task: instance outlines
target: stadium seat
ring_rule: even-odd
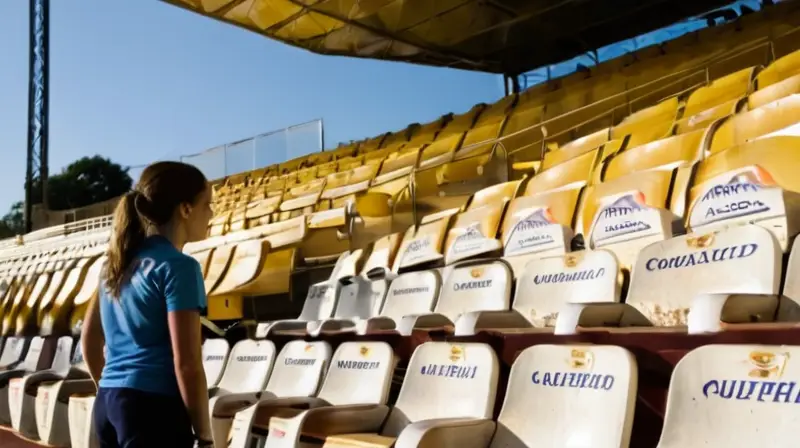
[[[230,349],[228,341],[221,338],[211,338],[205,340],[202,347],[203,365],[208,386],[210,388],[217,386],[227,362]]]
[[[663,429],[658,448],[695,448],[711,446],[738,448],[767,443],[771,446],[794,446],[796,435],[795,421],[799,417],[790,406],[780,406],[797,402],[796,382],[800,374],[792,362],[800,353],[796,346],[737,345],[707,345],[691,350],[675,367],[670,383]]]
[[[615,140],[622,139],[629,135],[626,147],[635,147],[670,136],[680,109],[680,102],[676,96],[662,101],[655,105],[630,114],[610,131],[610,139]]]
[[[800,161],[800,153],[796,150],[800,142],[800,136],[777,136],[750,141],[713,154],[698,165],[690,195],[690,204],[688,226],[695,232],[706,232],[735,225],[756,224],[770,231],[782,252],[788,252],[790,242],[800,230],[800,183],[796,174]]]
[[[69,397],[67,413],[68,413],[70,444],[71,448],[99,448],[93,421],[93,405],[96,398],[94,394],[85,394],[81,393],[72,395]]]
[[[343,277],[355,275],[358,271],[359,262],[364,253],[360,249],[350,253],[345,253],[340,256],[328,280],[314,284],[308,290],[300,315],[295,319],[290,319],[258,323],[255,338],[266,338],[272,331],[306,330],[315,322],[326,319],[331,317],[337,305],[337,291],[340,287],[338,280]]]
[[[321,332],[340,331],[354,331],[361,321],[378,315],[383,305],[389,285],[396,276],[391,270],[401,239],[402,234],[393,234],[382,238],[374,243],[370,249],[369,254],[358,275],[346,275],[338,278],[335,292],[338,296],[336,300],[336,306],[332,316],[315,322],[310,322],[307,326],[308,333],[317,337]]]
[[[776,84],[790,77],[800,74],[800,49],[782,57],[776,60],[760,71],[756,77],[756,83],[759,90]]]
[[[50,367],[56,347],[56,341],[52,339],[47,339],[40,337],[33,337],[30,342],[30,346],[23,361],[4,370],[0,371],[0,425],[11,426],[11,417],[9,403],[9,399],[11,391],[11,380],[21,378],[27,375]]]
[[[402,335],[409,336],[414,329],[437,329],[453,327],[457,335],[461,333],[460,326],[469,324],[469,313],[484,311],[501,311],[509,309],[511,292],[514,278],[512,268],[508,263],[501,259],[488,261],[466,261],[445,267],[442,276],[444,280],[433,312],[406,315],[398,322],[397,331]]]
[[[592,249],[607,248],[615,254],[624,268],[630,269],[640,249],[649,243],[663,240],[682,231],[682,221],[686,213],[689,184],[695,165],[702,157],[702,146],[704,131],[700,130],[663,139],[626,150],[609,159],[603,169],[603,183],[595,183],[587,188],[582,212],[583,232],[586,237],[587,246]],[[632,220],[631,215],[635,215],[637,220]]]
[[[748,96],[747,101],[747,106],[749,110],[756,109],[778,100],[787,96],[800,93],[800,74],[798,74],[771,85],[764,87],[759,86],[759,89]]]
[[[541,446],[611,448],[628,447],[632,431],[637,392],[637,364],[633,355],[624,348],[613,346],[591,345],[536,345],[522,351],[512,365],[504,403],[497,421],[497,429],[489,447],[537,447]]]
[[[29,347],[30,339],[19,337],[8,337],[4,339],[2,355],[0,355],[0,372],[12,369],[24,359]]]
[[[287,343],[278,355],[275,364],[264,391],[249,399],[242,399],[219,406],[213,417],[212,423],[214,427],[215,445],[220,447],[239,446],[246,448],[252,426],[255,421],[268,421],[270,413],[283,407],[309,406],[320,401],[314,397],[317,393],[330,363],[332,352],[330,345],[323,341],[309,342],[295,340]]]
[[[714,80],[707,85],[696,90],[689,95],[684,106],[683,115],[684,118],[689,118],[727,102],[745,97],[751,90],[755,72],[755,67],[750,67]]]
[[[784,135],[798,135],[798,122],[800,122],[800,95],[790,95],[761,107],[729,117],[714,131],[707,151],[712,154],[757,138]]]
[[[40,385],[57,380],[62,379],[70,369],[70,362],[72,355],[74,340],[71,336],[63,336],[57,339],[54,357],[49,369],[43,370],[28,374],[20,378],[14,378],[9,381],[8,404],[12,427],[17,431],[31,439],[39,439],[36,421],[36,400],[37,390]]]
[[[210,399],[209,406],[210,418],[214,421],[214,415],[225,410],[229,406],[241,401],[250,402],[256,401],[259,393],[263,390],[266,385],[274,366],[276,351],[274,343],[267,340],[253,340],[245,339],[235,344],[231,351],[228,362],[217,385],[209,390]],[[215,441],[227,440],[229,424],[222,426],[212,424],[212,434]]]
[[[88,306],[89,301],[97,289],[103,267],[105,263],[105,256],[99,255],[105,251],[105,246],[95,246],[85,251],[83,255],[77,262],[74,267],[67,272],[60,288],[49,306],[41,308],[41,316],[40,333],[44,335],[69,333],[74,330],[74,325],[79,325]]]
[[[358,424],[347,425],[343,419],[340,425],[320,426],[316,432],[328,432],[325,447],[355,447],[359,446],[407,448],[418,447],[487,447],[495,430],[495,423],[491,420],[493,412],[499,373],[498,359],[489,345],[476,343],[460,343],[428,342],[417,347],[412,356],[398,398],[385,423],[381,426],[382,421],[364,421]],[[299,444],[272,444],[272,431],[266,447],[295,447]],[[270,428],[279,429],[276,421]]]
[[[73,427],[70,422],[69,411],[71,397],[75,396],[79,401],[81,396],[90,396],[96,392],[96,386],[90,375],[83,359],[80,344],[76,343],[74,353],[71,364],[66,371],[52,372],[52,376],[48,375],[48,379],[41,383],[36,391],[34,404],[36,431],[39,440],[43,443],[55,446],[68,446],[71,442],[73,447],[84,446],[75,443],[79,439],[86,443],[86,438],[78,434],[72,440],[70,431]],[[33,434],[28,434],[28,438],[33,438]]]
[[[254,421],[254,432],[262,437],[267,434],[265,448],[306,446],[300,437],[316,439],[320,445],[327,435],[355,431],[367,431],[380,426],[390,410],[386,404],[396,361],[392,348],[386,342],[344,342],[335,351],[329,368],[316,399],[308,409],[281,408],[272,412],[267,422]],[[247,446],[243,444],[231,446],[242,447]],[[268,425],[268,434],[263,430]]]
[[[534,254],[538,257],[562,254],[569,251],[571,242],[574,235],[573,226],[584,188],[593,182],[595,171],[605,156],[602,146],[539,173],[529,180],[522,195],[511,201],[505,214],[501,236],[504,246],[504,254],[513,267],[515,273],[520,271],[527,259]]]

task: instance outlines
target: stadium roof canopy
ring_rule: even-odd
[[[169,3],[317,53],[399,61],[497,73],[514,74],[561,61],[597,48],[639,35],[729,3],[731,0],[390,0],[162,0]]]

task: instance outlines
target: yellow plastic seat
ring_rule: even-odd
[[[629,136],[626,145],[628,147],[636,147],[657,140],[662,139],[672,134],[674,123],[678,115],[680,103],[677,96],[660,102],[654,106],[638,111],[628,116],[620,123],[612,128],[610,132],[610,139],[615,140],[623,139]]]
[[[757,75],[756,80],[757,88],[760,90],[778,83],[790,77],[800,74],[800,50],[793,52],[778,59],[764,69]]]
[[[708,85],[700,88],[691,93],[687,99],[683,113],[683,117],[691,117],[704,111],[720,105],[729,101],[738,99],[744,97],[750,92],[755,71],[755,67],[750,67],[736,72],[715,80]]]
[[[584,188],[591,183],[595,170],[599,165],[604,152],[601,147],[540,172],[529,180],[522,195],[511,201],[505,215],[501,236],[505,248],[504,252],[506,256],[529,254],[534,252],[543,256],[562,253],[568,250],[573,234],[572,230],[577,211],[580,205]],[[519,266],[515,266],[515,273]]]
[[[728,148],[745,143],[751,140],[768,136],[787,135],[797,135],[798,129],[797,125],[800,121],[800,95],[791,95],[761,107],[729,117],[719,126],[713,134],[709,145],[707,149],[709,153],[716,153]]]
[[[605,164],[603,182],[587,187],[582,211],[583,233],[586,237],[586,247],[593,249],[607,248],[616,255],[622,268],[629,269],[641,248],[650,243],[671,237],[674,223],[682,221],[686,211],[686,199],[694,165],[702,158],[702,139],[704,134],[702,130],[667,138],[618,153]]]
[[[751,94],[747,100],[747,105],[750,110],[758,108],[793,94],[800,94],[800,73],[764,87],[759,84],[759,89]]]

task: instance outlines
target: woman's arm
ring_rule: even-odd
[[[172,344],[176,378],[183,401],[190,416],[196,437],[201,440],[212,441],[212,436],[210,423],[209,404],[207,382],[202,362],[200,311],[194,310],[179,310],[168,312],[168,320]]]
[[[186,256],[164,266],[164,289],[173,357],[174,369],[180,393],[191,419],[195,435],[199,440],[212,441],[207,383],[203,365],[200,314],[200,310],[206,307],[206,296],[201,269],[197,261]]]
[[[96,291],[89,302],[81,331],[81,336],[80,340],[83,357],[90,374],[96,385],[98,384],[105,364],[105,359],[104,350],[105,340],[100,317],[99,306],[99,295]]]

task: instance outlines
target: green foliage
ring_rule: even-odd
[[[97,155],[92,157],[84,157],[73,162],[57,174],[49,177],[47,186],[48,208],[52,210],[65,210],[82,207],[111,199],[119,196],[132,189],[132,180],[128,173],[128,169],[106,158]],[[15,202],[9,212],[0,219],[0,239],[24,233],[24,202]],[[32,187],[33,198],[35,203],[40,203],[42,196],[41,182],[35,178]]]
[[[132,180],[128,173],[128,169],[105,158],[97,155],[92,157],[84,157],[70,164],[60,173],[49,178],[47,187],[48,207],[52,210],[64,210],[82,207],[114,198],[119,196],[130,190],[132,186]]]

